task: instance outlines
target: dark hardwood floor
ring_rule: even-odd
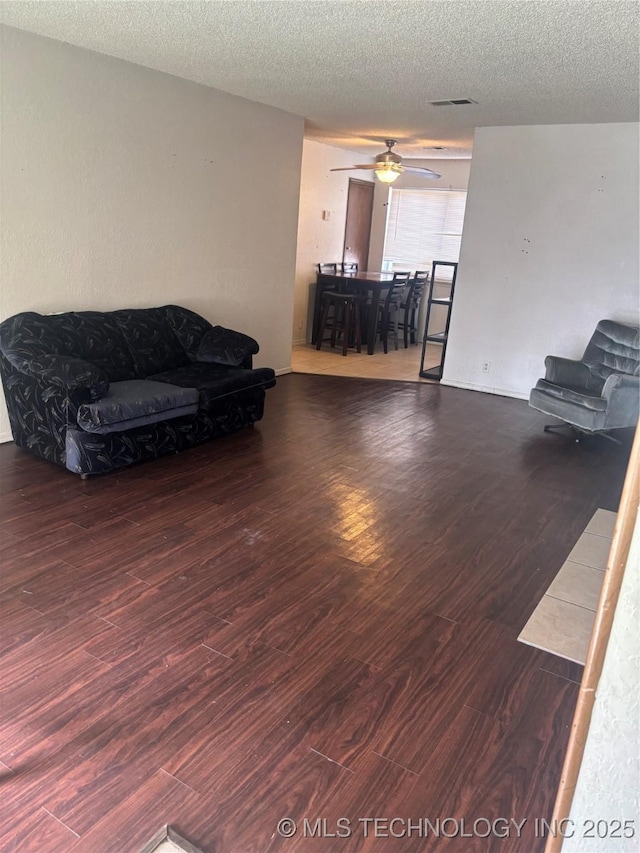
[[[518,634],[597,507],[616,510],[630,448],[595,439],[580,446],[541,431],[545,419],[519,401],[443,387],[289,374],[268,394],[265,419],[254,428],[171,457],[86,481],[6,445],[1,446],[2,516],[0,739],[1,850],[31,853],[137,851],[165,822],[209,853],[286,850],[519,851],[542,851],[545,840],[535,837],[534,819],[550,818],[582,668],[516,642]],[[519,839],[514,825],[486,837],[486,820],[526,821]],[[294,839],[280,837],[277,823],[287,816],[299,822]]]

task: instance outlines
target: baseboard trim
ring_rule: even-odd
[[[13,438],[11,432],[0,432],[0,443],[5,443],[13,441]]]
[[[505,389],[481,385],[476,383],[462,382],[454,380],[448,380],[442,379],[439,384],[462,389],[474,391],[528,401],[529,395],[509,389]]]
[[[293,370],[291,366],[288,367],[275,370],[275,375],[278,376],[293,373]]]

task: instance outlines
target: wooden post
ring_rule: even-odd
[[[553,815],[554,826],[569,816],[589,729],[597,688],[602,671],[608,643],[630,547],[631,540],[638,515],[640,488],[640,425],[636,431],[621,498],[607,565],[574,716]],[[561,835],[549,835],[544,853],[560,853],[563,841]]]

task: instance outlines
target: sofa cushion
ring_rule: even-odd
[[[78,353],[80,357],[104,370],[110,381],[120,381],[135,378],[136,373],[133,359],[126,342],[113,315],[108,312],[84,311],[71,314],[65,325],[72,326],[78,340]]]
[[[195,388],[179,387],[165,383],[146,380],[129,380],[111,383],[108,393],[98,401],[81,404],[78,408],[77,423],[86,432],[101,433],[120,432],[138,426],[142,426],[177,417],[196,414],[198,407],[199,392]]]
[[[136,377],[145,378],[155,373],[188,364],[189,359],[174,332],[169,322],[164,308],[149,308],[147,309],[128,309],[112,312],[112,316],[115,320],[126,342],[133,359]]]
[[[197,352],[197,361],[239,367],[249,357],[259,352],[259,345],[254,339],[242,333],[219,326],[215,326],[203,336]]]
[[[165,382],[184,387],[197,388],[200,394],[200,399],[199,403],[202,410],[209,411],[213,409],[218,398],[250,388],[261,386],[266,389],[275,386],[275,372],[270,368],[244,369],[197,362],[178,369],[156,374],[148,378],[160,382]]]
[[[133,360],[123,337],[111,314],[98,312],[68,312],[52,315],[40,315],[33,312],[24,312],[2,323],[0,346],[7,356],[21,371],[30,372],[29,362],[35,363],[41,355],[55,355],[84,360],[104,372],[109,382],[135,377]]]
[[[212,327],[210,322],[194,312],[180,306],[168,305],[163,307],[167,320],[180,344],[191,361],[195,361],[198,348],[203,337]]]

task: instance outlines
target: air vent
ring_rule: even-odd
[[[434,150],[438,151],[449,150],[447,147],[443,146],[427,146],[423,147],[423,150]]]
[[[477,102],[472,99],[468,98],[458,98],[454,99],[439,100],[428,102],[431,106],[463,105],[472,104],[477,104]]]

